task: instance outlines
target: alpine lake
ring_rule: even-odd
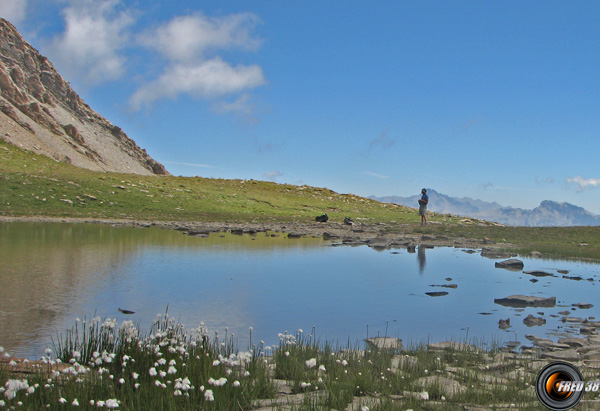
[[[285,233],[267,232],[240,235],[224,232],[194,237],[177,231],[152,228],[114,227],[102,224],[0,222],[0,345],[12,356],[38,359],[67,330],[80,321],[88,321],[95,317],[134,321],[143,330],[149,330],[157,315],[167,312],[191,330],[202,324],[218,336],[232,336],[241,350],[247,349],[250,342],[262,340],[268,345],[279,344],[279,334],[303,332],[323,341],[341,345],[364,346],[364,338],[381,336],[401,338],[405,345],[453,340],[500,345],[516,341],[524,346],[530,344],[525,335],[530,334],[554,340],[564,336],[579,336],[583,320],[600,320],[600,306],[597,302],[600,277],[600,265],[587,262],[520,257],[525,269],[514,271],[494,267],[501,260],[482,257],[480,251],[452,247],[377,250],[364,246],[342,246],[339,241],[316,238],[288,238]],[[513,308],[494,301],[512,295],[556,297],[556,306]],[[530,315],[546,321],[540,325],[525,325],[524,320]],[[511,318],[510,328],[499,329],[499,321]],[[545,271],[547,276],[535,277],[522,271]],[[118,309],[135,311],[127,316]]]

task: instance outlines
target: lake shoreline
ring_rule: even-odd
[[[420,245],[427,248],[440,247],[450,247],[474,249],[484,249],[488,251],[488,256],[492,258],[507,258],[517,254],[509,251],[515,245],[507,243],[497,244],[489,238],[468,238],[453,236],[451,232],[444,235],[418,233],[416,230],[421,227],[419,223],[394,225],[386,223],[362,223],[351,226],[336,222],[317,223],[276,221],[255,223],[243,222],[215,222],[169,221],[126,219],[71,217],[23,216],[0,216],[0,222],[63,223],[75,223],[104,224],[117,227],[154,228],[176,230],[191,236],[202,236],[210,233],[229,232],[236,234],[255,234],[261,232],[268,232],[279,233],[291,239],[307,237],[321,237],[325,240],[332,240],[338,245],[348,245],[352,246],[365,245],[378,249],[405,248],[411,249]],[[432,222],[428,226],[440,225],[440,223]]]

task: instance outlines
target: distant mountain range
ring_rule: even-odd
[[[429,201],[428,209],[436,213],[449,214],[486,220],[513,226],[600,226],[600,217],[582,208],[569,203],[560,203],[548,200],[542,201],[540,205],[532,210],[517,208],[505,207],[495,202],[492,203],[466,197],[458,198],[439,193],[432,189],[428,189]],[[393,203],[414,208],[418,207],[417,201],[421,195],[415,195],[410,197],[388,196],[382,197],[370,196],[369,198],[380,202]]]

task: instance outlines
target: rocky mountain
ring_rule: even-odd
[[[445,214],[450,214],[487,220],[513,226],[600,226],[600,217],[591,213],[580,207],[567,203],[560,203],[548,200],[542,201],[540,205],[532,210],[508,207],[503,206],[495,202],[491,203],[466,197],[462,198],[452,197],[439,193],[432,189],[427,189],[430,200],[428,209],[434,212]],[[415,195],[408,197],[391,196],[381,197],[370,196],[370,198],[378,201],[394,203],[414,208],[418,207],[417,201],[421,195]]]
[[[0,17],[0,138],[18,146],[76,166],[99,171],[110,171],[141,174],[169,174],[163,165],[154,160],[119,128],[90,108],[60,75],[49,60],[27,43],[12,24]]]

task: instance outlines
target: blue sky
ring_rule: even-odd
[[[122,129],[174,175],[271,180],[281,183],[314,185],[357,195],[414,195],[426,186],[451,196],[467,196],[514,207],[533,208],[546,199],[571,202],[600,215],[600,111],[600,25],[600,3],[596,1],[267,1],[0,0],[0,15],[12,22],[30,43],[48,58],[90,106]]]

